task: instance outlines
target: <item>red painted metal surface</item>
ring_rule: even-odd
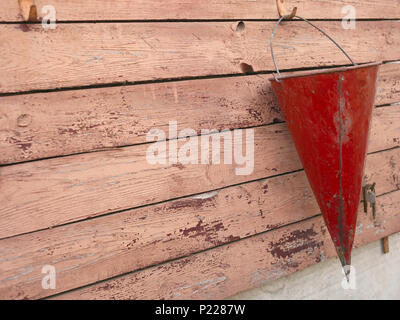
[[[360,199],[369,128],[374,100],[376,79],[379,63],[349,67],[331,69],[315,73],[298,74],[278,79],[270,79],[271,83],[288,126],[312,189],[316,198],[333,241],[342,266],[351,265],[351,251],[354,239],[357,216],[357,211]]]

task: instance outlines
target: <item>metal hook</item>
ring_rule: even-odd
[[[37,17],[37,8],[35,4],[34,5],[34,0],[18,0],[21,12],[23,17],[25,21],[29,22],[33,22],[38,20]]]
[[[278,11],[280,17],[285,17],[283,18],[289,20],[291,19],[296,15],[297,11],[297,7],[294,7],[290,13],[288,13],[288,11],[285,6],[285,0],[276,0],[276,3]]]

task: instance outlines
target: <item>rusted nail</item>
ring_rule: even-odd
[[[285,19],[285,20],[289,20],[293,18],[296,15],[297,11],[297,7],[294,7],[290,13],[289,12],[286,8],[285,5],[285,0],[276,0],[277,9],[280,17],[287,16]]]
[[[33,22],[38,20],[37,17],[37,8],[35,4],[34,5],[34,0],[18,0],[21,12],[22,15],[25,21],[29,22]]]

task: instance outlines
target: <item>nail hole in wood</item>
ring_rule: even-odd
[[[236,31],[237,32],[241,32],[245,29],[245,25],[243,21],[241,21],[237,24]]]
[[[253,67],[250,65],[246,63],[240,63],[240,67],[242,72],[247,74],[254,73]]]

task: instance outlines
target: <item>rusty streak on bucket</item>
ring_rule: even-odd
[[[351,265],[351,253],[355,232],[358,207],[360,200],[362,181],[372,109],[374,104],[375,88],[378,67],[379,63],[350,67],[332,69],[322,72],[317,72],[279,78],[280,82],[271,78],[272,86],[288,126],[305,171],[335,246],[339,258],[343,266]]]
[[[295,72],[290,75],[281,77],[277,67],[278,78],[270,79],[274,91],[299,155],[310,184],[317,201],[334,244],[339,258],[347,276],[349,271],[345,267],[351,265],[351,254],[355,233],[358,208],[360,201],[364,168],[371,117],[375,96],[377,73],[380,62],[374,63],[306,72]],[[277,68],[273,53],[272,42],[273,33],[271,39],[271,51],[273,60]],[[328,36],[344,53],[354,63],[344,51],[333,39]],[[308,20],[298,17],[303,20],[312,25]],[[277,22],[274,31],[282,19]],[[326,35],[323,31],[313,25],[316,28]]]

